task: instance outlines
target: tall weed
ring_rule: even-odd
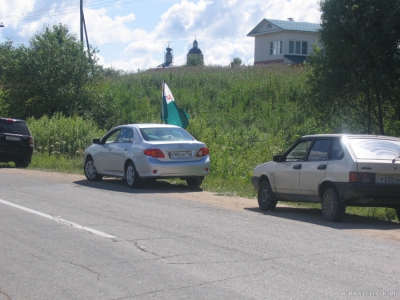
[[[78,116],[70,117],[65,117],[61,114],[56,114],[50,118],[45,116],[37,120],[32,118],[27,119],[27,123],[34,138],[34,150],[39,153],[58,156],[63,155],[71,157],[76,156],[81,156],[85,148],[92,143],[93,137],[101,137],[105,132],[104,130],[100,130],[95,123],[89,120],[85,120]]]

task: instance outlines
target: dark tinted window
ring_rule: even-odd
[[[332,144],[331,152],[331,156],[330,160],[341,160],[344,156],[344,152],[341,143],[339,139],[333,139]]]
[[[8,121],[4,119],[0,120],[0,133],[9,133],[26,135],[30,135],[30,133],[27,126],[25,122],[19,121]]]
[[[309,155],[307,161],[324,161],[328,160],[328,153],[330,141],[331,140],[328,139],[324,140],[316,140],[312,147]]]

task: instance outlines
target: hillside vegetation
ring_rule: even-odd
[[[270,66],[256,67],[228,68],[209,67],[197,68],[177,68],[156,72],[149,71],[130,74],[116,74],[99,78],[95,90],[98,100],[95,107],[87,107],[87,115],[99,107],[105,107],[103,114],[94,118],[73,116],[67,117],[57,114],[50,118],[46,116],[39,119],[29,118],[28,123],[35,137],[35,150],[39,153],[76,157],[82,155],[83,148],[90,144],[93,137],[99,137],[114,126],[121,124],[132,123],[160,122],[161,100],[161,82],[165,79],[172,91],[178,106],[183,107],[191,117],[187,130],[209,147],[212,164],[210,175],[206,179],[203,186],[212,190],[250,196],[254,196],[250,181],[252,170],[255,165],[271,159],[274,154],[280,153],[299,137],[304,134],[334,132],[341,132],[332,117],[326,119],[318,115],[318,110],[311,105],[311,95],[306,85],[308,71],[308,67]]]
[[[28,118],[28,124],[35,138],[35,154],[30,167],[34,168],[83,173],[82,149],[91,144],[92,138],[99,137],[116,125],[130,123],[160,122],[161,98],[161,83],[164,78],[172,90],[178,106],[183,107],[191,117],[187,130],[198,139],[206,143],[210,149],[211,171],[204,181],[201,188],[222,194],[255,197],[256,193],[251,184],[252,169],[258,164],[272,159],[273,154],[281,153],[301,135],[319,133],[335,133],[346,132],[345,128],[352,128],[354,124],[348,123],[332,114],[327,116],[320,112],[321,108],[313,106],[313,95],[308,88],[309,68],[305,66],[301,67],[277,66],[262,66],[258,67],[226,68],[209,67],[197,68],[178,68],[156,72],[142,72],[131,74],[116,74],[99,78],[95,89],[99,100],[98,107],[104,107],[104,113],[99,119],[87,118],[80,116],[66,117],[60,114],[56,114],[50,118],[46,116],[39,119]],[[383,208],[351,208],[346,211],[389,220],[396,220],[395,210]],[[87,106],[88,115],[96,108]],[[181,183],[175,179],[176,185]]]

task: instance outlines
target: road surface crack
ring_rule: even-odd
[[[2,291],[1,286],[0,288],[0,296],[3,295],[4,295],[6,300],[10,300],[11,299],[10,296]]]
[[[112,299],[110,300],[119,300],[131,298],[140,298],[144,296],[150,295],[167,291],[181,290],[184,289],[200,287],[206,285],[214,284],[215,283],[219,283],[230,280],[244,277],[247,278],[250,276],[257,276],[262,274],[266,271],[261,271],[256,273],[248,275],[247,273],[246,275],[234,276],[217,280],[209,281],[191,285],[186,286],[163,289],[152,291],[135,295],[132,295],[124,297]]]
[[[87,267],[83,265],[77,264],[72,262],[62,261],[65,263],[70,264],[74,266],[80,267],[88,271],[93,274],[96,274],[97,275],[97,279],[98,281],[101,275],[101,273],[94,271]]]

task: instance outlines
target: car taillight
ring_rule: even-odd
[[[143,151],[146,156],[150,156],[156,158],[165,158],[165,156],[161,150],[159,149],[146,149]]]
[[[207,147],[203,147],[201,148],[200,148],[196,156],[198,157],[202,157],[208,155],[209,153],[209,149]]]
[[[34,140],[32,136],[30,136],[29,139],[29,146],[33,147],[34,145]]]
[[[349,182],[358,183],[375,183],[375,173],[370,173],[354,172],[350,172],[349,175]]]

